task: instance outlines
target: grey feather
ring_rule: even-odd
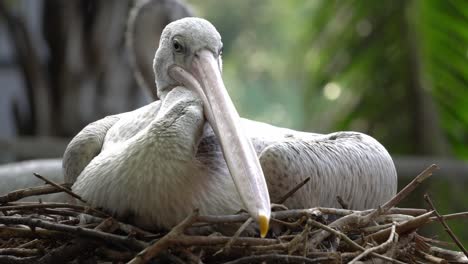
[[[76,179],[93,158],[100,153],[107,132],[119,119],[118,115],[110,116],[87,125],[83,130],[74,137],[67,147],[63,159],[64,178],[66,183],[74,183]]]

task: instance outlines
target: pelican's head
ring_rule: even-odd
[[[191,17],[178,20],[167,25],[162,34],[159,46],[154,61],[154,68],[158,95],[163,101],[168,91],[176,86],[184,86],[197,92],[203,101],[205,115],[220,141],[224,156],[238,192],[246,209],[252,217],[258,221],[260,228],[261,235],[266,236],[270,215],[270,203],[268,191],[263,173],[255,151],[251,143],[240,126],[240,118],[225,88],[221,75],[221,56],[222,44],[220,35],[212,24],[204,19]]]
[[[161,35],[160,43],[154,59],[154,68],[156,79],[156,84],[159,98],[163,98],[171,88],[180,84],[180,82],[170,77],[168,69],[174,66],[178,66],[188,71],[192,70],[195,57],[199,57],[201,52],[209,53],[217,62],[219,71],[221,71],[221,53],[223,45],[221,41],[221,36],[213,25],[206,20],[200,18],[190,17],[178,20],[171,23],[166,26]]]

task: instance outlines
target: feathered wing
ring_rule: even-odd
[[[117,115],[109,116],[94,122],[88,125],[73,138],[67,147],[64,154],[62,163],[65,182],[70,183],[74,183],[85,167],[89,164],[91,160],[101,152],[105,137],[109,129],[120,119],[118,114]]]
[[[326,135],[312,135],[305,138],[300,136],[290,135],[281,141],[269,145],[260,153],[260,160],[268,185],[269,191],[272,201],[278,200],[282,196],[309,176],[310,181],[291,197],[287,200],[286,205],[292,208],[307,208],[318,206],[340,207],[335,196],[341,196],[349,205],[351,209],[357,209],[374,208],[384,203],[396,193],[397,185],[397,176],[393,161],[384,147],[373,138],[364,134],[355,132],[339,132]]]

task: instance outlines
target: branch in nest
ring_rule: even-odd
[[[27,202],[16,202],[12,203],[9,203],[0,207],[0,211],[19,210],[31,209],[44,208],[69,208],[81,211],[86,213],[90,213],[92,212],[101,217],[108,217],[108,215],[104,213],[97,210],[94,210],[88,206],[64,203],[47,203]]]
[[[28,257],[40,255],[42,253],[39,249],[35,249],[15,248],[0,248],[0,255],[11,255],[21,257]]]
[[[35,230],[34,231],[28,228],[20,227],[12,227],[0,226],[0,238],[2,239],[21,238],[35,238],[58,239],[70,238],[70,235],[66,233],[48,230],[39,229]]]
[[[358,250],[365,251],[365,248],[364,248],[352,240],[347,236],[341,232],[320,223],[316,221],[310,219],[311,223],[315,226],[333,234],[339,237],[348,244],[352,247]],[[394,263],[405,263],[391,258],[374,252],[370,252],[369,254],[375,257]]]
[[[170,241],[182,235],[186,228],[187,228],[195,222],[198,215],[198,210],[193,210],[195,211],[179,224],[175,227],[166,235],[155,243],[146,248],[135,256],[128,264],[147,263],[151,259],[158,255],[162,251],[166,249],[174,242]]]
[[[416,230],[428,222],[429,218],[432,214],[433,213],[432,211],[422,215],[414,218],[405,222],[397,224],[396,228],[396,232],[400,235],[410,233]],[[391,231],[391,228],[387,228],[383,230],[382,230],[370,235],[366,236],[364,240],[369,241],[375,240],[374,241],[380,242],[384,241],[386,237],[388,237]],[[358,240],[358,244],[359,242],[361,240]]]
[[[34,176],[57,188],[61,190],[67,194],[71,196],[88,205],[90,209],[91,210],[95,211],[104,215],[106,215],[106,217],[110,217],[109,215],[101,211],[94,208],[77,194],[71,191],[71,190],[61,186],[61,185],[54,182],[45,178],[45,177],[40,175],[37,173],[33,173]]]
[[[54,186],[37,186],[39,187],[34,187],[23,189],[18,190],[10,192],[4,195],[0,196],[0,204],[3,204],[16,201],[24,198],[33,196],[49,194],[58,193],[62,192],[62,190],[61,189]],[[71,184],[61,184],[60,187],[64,187],[65,188],[71,186]]]
[[[93,252],[93,249],[98,245],[97,241],[93,241],[89,239],[77,238],[70,242],[55,249],[49,252],[37,261],[38,264],[57,263],[65,263],[70,261],[77,257],[79,254],[83,254],[85,252]],[[94,230],[104,232],[111,232],[116,231],[117,227],[113,221],[109,218],[101,222]]]
[[[438,168],[436,165],[431,165],[420,174],[411,182],[381,207],[374,210],[367,214],[360,212],[354,213],[339,219],[332,223],[329,227],[337,228],[346,232],[348,230],[352,228],[360,228],[365,226],[369,224],[373,219],[382,214],[388,212],[391,208],[395,206],[402,200],[410,194],[418,186],[425,180],[431,176],[433,171]],[[312,243],[314,247],[315,247],[331,234],[323,230],[315,236]]]
[[[27,217],[18,217],[0,216],[0,223],[5,224],[13,224],[26,225],[32,228],[40,227],[45,229],[59,231],[71,234],[78,235],[76,236],[82,235],[86,237],[102,239],[102,240],[119,245],[124,245],[132,249],[140,249],[146,247],[146,243],[130,238],[107,233],[87,228],[72,226],[45,221],[39,219],[35,219]]]
[[[276,201],[273,203],[282,204],[295,193],[307,183],[310,181],[310,177],[307,177],[301,182],[289,191],[284,195],[277,201]]]
[[[385,250],[389,247],[394,243],[398,242],[398,234],[396,234],[396,225],[397,224],[393,223],[391,228],[391,232],[386,242],[374,247],[366,249],[366,250],[349,262],[349,264],[354,264],[359,260],[374,252],[380,252]]]
[[[306,257],[290,255],[276,254],[266,254],[262,255],[256,255],[243,257],[236,260],[230,261],[224,264],[239,264],[250,263],[269,262],[292,263],[320,263],[324,261],[335,260],[328,257],[322,257],[311,259]]]
[[[432,164],[417,176],[407,185],[390,200],[382,206],[382,211],[386,212],[390,209],[398,204],[411,193],[424,181],[430,177],[435,170],[440,168],[436,164]]]
[[[426,201],[434,211],[435,214],[438,219],[443,226],[445,230],[449,235],[452,239],[462,251],[468,259],[468,253],[467,251],[453,232],[442,217],[438,212],[435,207],[429,195],[425,193],[424,197]]]
[[[0,256],[0,263],[7,264],[37,264],[37,261],[38,257],[24,257],[6,256]]]

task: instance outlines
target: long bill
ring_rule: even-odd
[[[226,89],[223,82],[218,64],[211,51],[205,50],[200,50],[194,58],[191,70],[193,74],[188,72],[179,66],[175,66],[170,69],[171,76],[189,88],[196,90],[200,95],[204,103],[204,109],[206,117],[212,127],[220,142],[225,160],[238,192],[244,205],[249,213],[259,224],[261,236],[264,237],[268,231],[270,215],[270,199],[264,175],[254,148],[250,140],[245,134],[240,125],[240,118]]]

